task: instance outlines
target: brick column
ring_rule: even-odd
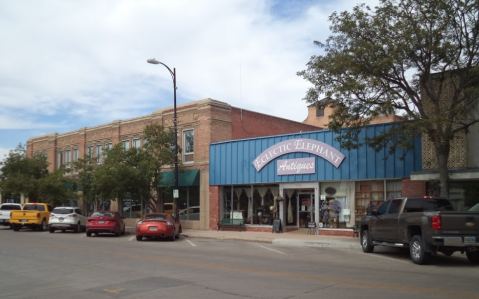
[[[209,227],[210,230],[216,230],[217,228],[217,223],[219,222],[220,218],[220,186],[210,186],[209,189],[210,202],[209,209],[210,218]]]
[[[402,194],[400,194],[404,197],[419,196],[423,196],[427,195],[426,192],[426,181],[411,181],[410,178],[406,178],[402,179]]]

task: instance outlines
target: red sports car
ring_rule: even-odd
[[[112,211],[95,211],[88,219],[86,229],[86,234],[89,238],[93,232],[95,234],[104,233],[113,233],[118,236],[125,234],[125,223],[123,219],[118,212]]]
[[[150,213],[144,215],[141,220],[137,223],[136,230],[136,237],[137,241],[141,241],[143,237],[159,237],[168,238],[172,241],[179,237],[179,236],[182,231],[180,221],[175,219],[173,215],[165,213]]]

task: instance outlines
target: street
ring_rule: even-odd
[[[209,298],[440,298],[479,298],[477,282],[479,275],[479,267],[471,265],[464,255],[455,254],[451,258],[440,255],[434,257],[430,265],[419,266],[412,263],[408,254],[398,249],[376,248],[375,253],[365,254],[361,250],[349,249],[298,247],[285,247],[259,242],[222,241],[181,236],[177,241],[149,240],[137,242],[133,233],[118,237],[107,235],[86,237],[85,233],[57,232],[53,234],[23,229],[18,232],[0,227],[0,298]]]

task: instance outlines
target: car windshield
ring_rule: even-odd
[[[0,208],[0,210],[21,210],[21,206],[15,205],[2,205]]]
[[[69,214],[74,213],[73,209],[69,208],[68,209],[66,208],[55,208],[53,211],[54,214]]]
[[[92,215],[92,217],[113,217],[115,216],[114,213],[106,212],[94,212]]]
[[[165,214],[150,214],[145,216],[145,219],[150,220],[166,220],[168,216]]]
[[[471,211],[479,212],[479,203],[477,204],[468,210]]]
[[[24,210],[32,210],[41,211],[45,211],[45,206],[41,205],[25,205]]]

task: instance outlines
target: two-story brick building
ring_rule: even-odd
[[[202,216],[192,220],[186,214],[187,220],[183,221],[184,228],[206,229],[210,228],[209,221],[210,192],[209,187],[209,145],[215,142],[305,131],[319,130],[317,126],[297,122],[235,107],[223,102],[210,99],[205,99],[177,106],[178,128],[179,145],[183,150],[180,158],[185,170],[179,177],[180,196],[178,202],[180,210],[198,206]],[[150,123],[158,123],[168,128],[173,126],[173,107],[155,110],[152,114],[125,120],[120,120],[98,126],[82,128],[75,131],[64,133],[54,133],[31,138],[27,142],[27,154],[29,158],[35,154],[42,153],[46,154],[50,171],[62,164],[69,164],[87,154],[100,158],[105,149],[121,142],[125,148],[142,146],[142,132],[145,126]],[[165,169],[164,180],[167,184],[172,175],[172,170]],[[111,205],[111,209],[118,209],[114,200]]]

